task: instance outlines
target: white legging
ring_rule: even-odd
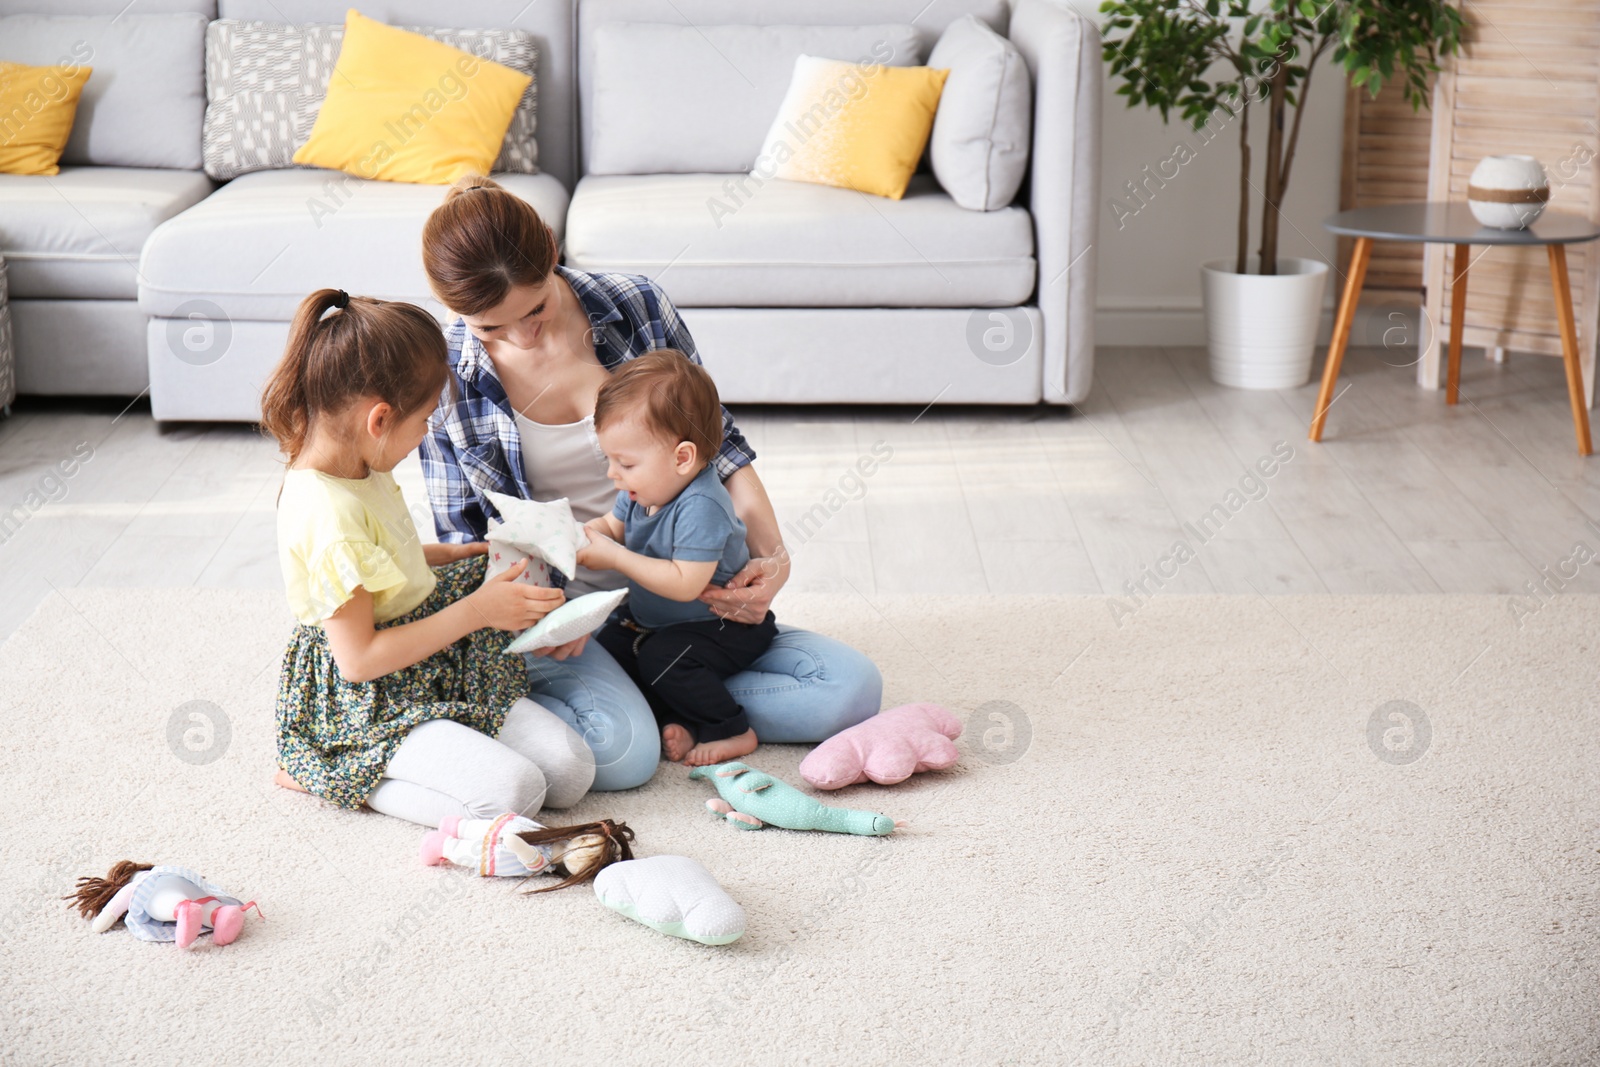
[[[593,751],[563,719],[525,697],[510,708],[500,731],[494,738],[453,720],[430,720],[411,729],[388,762],[383,777],[366,800],[372,810],[434,828],[446,817],[491,818],[507,811],[532,817],[541,807],[564,808],[575,804],[590,788],[596,771]]]

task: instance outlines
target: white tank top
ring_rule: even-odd
[[[612,510],[618,492],[606,475],[607,461],[597,439],[592,415],[574,423],[553,425],[538,423],[518,414],[515,419],[519,434],[526,479],[532,491],[532,499],[543,502],[565,497],[569,501],[574,518],[581,524]],[[593,571],[580,565],[577,573],[567,587],[568,596],[573,597],[598,590],[622,588],[627,578],[615,571]]]

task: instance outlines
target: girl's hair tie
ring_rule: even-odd
[[[341,310],[345,309],[349,306],[350,300],[349,295],[345,290],[338,290],[332,306]]]

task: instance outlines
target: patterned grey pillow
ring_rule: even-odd
[[[222,19],[209,23],[206,35],[206,75],[207,103],[203,135],[204,170],[214,180],[224,181],[256,170],[292,168],[292,154],[309,139],[342,45],[343,25],[292,25],[258,21]],[[537,51],[530,33],[509,29],[445,29],[401,27],[526,74],[535,75]],[[536,134],[537,80],[531,83],[518,104],[493,171],[538,174]]]

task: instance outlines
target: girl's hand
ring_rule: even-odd
[[[424,544],[423,551],[425,562],[431,567],[437,567],[476,555],[487,554],[487,542],[476,542],[464,544],[439,543],[435,544]]]
[[[528,560],[521,560],[486,583],[467,598],[483,624],[478,628],[491,627],[506,631],[519,631],[527,629],[563,602],[566,598],[561,590],[522,583],[515,580],[526,570]]]

